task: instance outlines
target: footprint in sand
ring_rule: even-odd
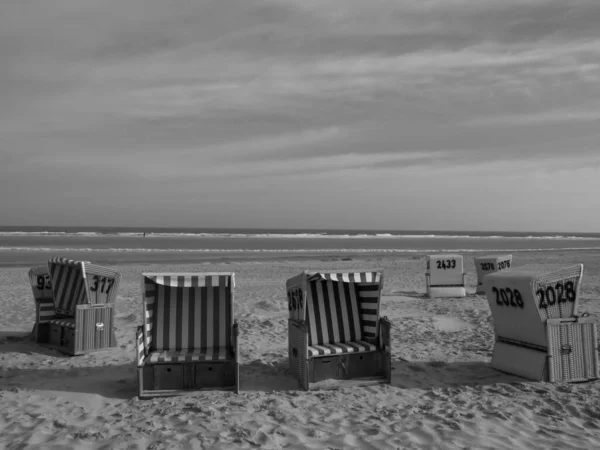
[[[469,324],[457,317],[447,316],[440,317],[435,318],[434,326],[437,330],[445,332],[457,332],[462,331],[469,328]]]

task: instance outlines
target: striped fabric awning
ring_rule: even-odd
[[[148,273],[143,274],[146,279],[156,284],[165,286],[176,287],[215,287],[219,286],[230,287],[228,286],[234,287],[234,280],[231,273],[213,273],[200,275],[188,273],[176,273],[167,275],[163,274],[155,274]]]
[[[75,266],[79,265],[81,263],[89,263],[89,261],[77,261],[62,257],[54,257],[49,260],[49,263],[56,264]]]
[[[369,271],[367,272],[317,272],[308,274],[308,281],[325,280],[344,282],[367,283],[381,283],[381,272]]]
[[[82,262],[57,257],[49,260],[48,265],[48,269],[50,276],[56,312],[62,314],[74,317],[77,305],[86,303],[85,267]]]

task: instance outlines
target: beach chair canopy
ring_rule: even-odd
[[[464,277],[463,256],[456,254],[442,254],[438,255],[429,255],[427,258],[427,273],[429,277],[429,285],[432,287],[447,287],[464,286]]]
[[[194,274],[190,273],[168,274],[144,273],[142,283],[144,318],[143,334],[148,362],[225,360],[233,358],[232,351],[232,329],[234,322],[233,296],[234,280],[234,273],[220,273]]]
[[[29,270],[28,274],[34,297],[34,301],[38,301],[48,299],[52,300],[51,278],[49,274],[47,265],[35,266]]]
[[[496,255],[484,255],[473,258],[477,276],[477,287],[476,294],[484,293],[483,284],[483,280],[486,275],[504,270],[510,269],[512,264],[512,254],[501,254]]]
[[[547,319],[560,319],[571,318],[577,314],[579,291],[584,266],[580,264],[567,266],[531,264],[486,275],[484,279],[484,287],[494,322],[496,334],[500,337],[543,347],[547,347],[546,323]]]
[[[120,276],[115,270],[92,264],[88,261],[78,261],[60,257],[48,260],[48,270],[51,280],[51,285],[53,292],[56,313],[67,316],[74,317],[77,305],[89,304],[96,305],[111,303],[115,299]]]

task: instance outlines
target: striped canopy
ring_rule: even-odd
[[[48,260],[48,269],[52,282],[52,288],[56,313],[73,316],[74,317],[77,305],[86,303],[86,299],[85,270],[83,262],[68,259],[60,257],[56,257]]]
[[[91,263],[88,261],[77,261],[62,257],[54,257],[49,260],[49,263],[56,264],[67,265],[72,266],[76,266],[82,263]]]
[[[377,283],[381,282],[381,272],[373,271],[369,271],[365,272],[308,272],[308,281],[325,280],[344,282],[367,283]]]
[[[234,282],[232,277],[233,273],[208,273],[204,274],[184,273],[165,274],[151,273],[145,273],[144,276],[147,280],[159,285],[174,287],[210,287],[223,286],[225,287],[234,286]]]

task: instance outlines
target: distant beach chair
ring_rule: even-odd
[[[578,315],[579,293],[583,271],[583,264],[569,266],[551,265],[528,265],[486,275],[483,283],[488,302],[493,316],[496,336],[491,365],[498,370],[535,381],[566,382],[593,380],[599,377],[598,359],[597,326],[593,318]]]
[[[49,325],[48,321],[56,317],[53,296],[51,286],[51,280],[47,265],[41,265],[30,269],[28,274],[36,308],[35,323],[32,330],[33,339],[37,342],[47,342],[49,338]]]
[[[327,271],[306,271],[286,281],[289,312],[288,335],[289,373],[299,380],[299,384],[304,390],[341,386],[350,384],[357,385],[391,382],[391,322],[384,318],[380,318],[380,304],[383,275],[379,270],[355,272]]]
[[[440,254],[438,255],[431,255],[427,256],[426,276],[426,284],[427,296],[431,298],[450,297],[466,297],[465,273],[463,263],[463,256],[456,254]]]
[[[116,339],[114,331],[114,305],[121,276],[118,271],[86,262],[70,260],[65,258],[54,258],[48,261],[47,273],[36,278],[36,287],[45,281],[43,300],[39,300],[36,314],[37,332],[37,340],[70,355],[79,355],[92,351],[116,346]],[[49,284],[52,294],[53,304],[48,303],[47,290]]]
[[[483,279],[486,275],[511,268],[512,262],[512,255],[508,254],[501,255],[491,255],[479,256],[474,258],[474,264],[476,269],[477,279],[477,285],[476,294],[484,294],[485,292],[483,285]]]
[[[239,371],[238,326],[234,318],[234,273],[143,273],[142,281],[144,324],[137,329],[136,338],[137,345],[138,393],[140,398],[176,395],[195,390],[216,389],[230,389],[239,392]]]

